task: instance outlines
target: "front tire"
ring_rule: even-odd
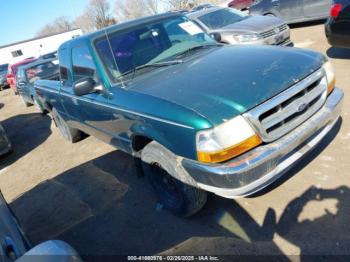
[[[166,209],[177,215],[184,217],[188,217],[193,215],[203,208],[207,200],[207,192],[190,185],[190,180],[187,184],[174,177],[184,177],[184,174],[181,174],[175,158],[173,154],[161,145],[153,141],[144,148],[141,154],[143,172],[149,179],[161,203],[164,207]]]
[[[65,121],[59,114],[55,108],[53,108],[52,111],[52,115],[53,119],[56,124],[57,128],[58,127],[61,134],[65,140],[71,143],[74,143],[79,141],[83,139],[82,133],[80,130],[73,128],[69,127]]]

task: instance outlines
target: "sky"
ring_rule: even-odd
[[[73,19],[77,16],[81,14],[88,3],[88,0],[0,0],[1,19],[0,24],[0,46],[13,43],[14,42],[20,41],[35,37],[36,33],[45,25],[51,22],[56,18],[60,16],[67,16]],[[108,0],[111,4],[112,10],[114,7],[115,0]]]

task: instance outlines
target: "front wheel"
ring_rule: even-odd
[[[58,127],[63,138],[69,142],[74,143],[79,141],[83,139],[82,133],[80,130],[73,128],[69,127],[65,121],[59,114],[55,108],[53,108],[52,111],[52,116],[55,123],[57,127]]]
[[[198,212],[205,204],[207,200],[207,192],[183,182],[173,176],[182,176],[176,172],[182,172],[177,168],[177,164],[171,152],[170,152],[161,145],[155,142],[150,142],[142,151],[141,157],[142,161],[142,167],[145,174],[149,179],[161,203],[164,207],[166,209],[177,215],[184,217],[188,217]],[[170,175],[171,172],[174,175]]]

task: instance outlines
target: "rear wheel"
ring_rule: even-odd
[[[183,182],[173,176],[183,176],[176,172],[182,172],[177,169],[177,164],[175,159],[169,151],[159,144],[155,142],[151,142],[142,150],[142,167],[145,174],[149,179],[160,201],[164,208],[179,216],[188,217],[196,213],[205,205],[207,198],[207,192]]]
[[[53,108],[52,111],[52,115],[53,119],[60,131],[60,132],[64,139],[68,141],[69,142],[74,143],[79,141],[83,139],[83,136],[81,131],[77,129],[69,127],[65,121],[59,114],[55,108]]]

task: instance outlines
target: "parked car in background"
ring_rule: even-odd
[[[330,45],[337,47],[350,48],[350,1],[346,0],[335,0],[331,8],[330,12],[330,16],[325,24],[325,28],[326,36]]]
[[[219,44],[193,22],[180,13],[167,13],[115,25],[64,43],[58,50],[61,81],[38,80],[34,83],[38,97],[52,114],[54,120],[64,138],[71,143],[82,139],[82,132],[92,135],[141,160],[143,171],[148,176],[164,207],[182,216],[189,216],[200,210],[206,202],[208,191],[227,198],[243,197],[257,192],[282,176],[326,136],[339,119],[344,93],[335,86],[335,77],[330,63],[324,55],[310,50],[259,45],[240,45],[234,46]]]
[[[220,42],[230,44],[264,44],[289,46],[293,45],[290,39],[290,30],[287,24],[281,19],[276,17],[252,16],[246,14],[238,10],[230,8],[213,7],[202,11],[188,13],[187,16],[189,18],[202,28],[207,33],[215,37]]]
[[[48,262],[82,262],[76,251],[69,245],[63,241],[53,240],[47,241],[32,248],[30,244],[19,225],[13,213],[7,204],[1,192],[0,193],[0,243],[1,241],[0,252],[1,255],[0,262],[31,262],[35,261]]]
[[[16,87],[16,77],[17,71],[19,66],[28,64],[37,60],[34,58],[30,58],[22,61],[18,62],[14,64],[10,64],[8,68],[8,72],[6,76],[7,80],[8,83],[16,95],[18,94]]]
[[[39,57],[38,59],[46,60],[47,59],[57,59],[57,51],[53,51],[55,52],[49,52],[51,53],[44,54],[40,56]]]
[[[40,59],[32,63],[19,67],[17,73],[17,80],[16,82],[17,86],[17,90],[25,105],[28,106],[35,104],[41,113],[46,113],[43,107],[37,99],[34,88],[34,82],[37,80],[59,80],[59,70],[56,57],[55,59],[50,59],[42,60]]]
[[[11,144],[6,134],[5,130],[1,124],[1,121],[0,123],[0,156],[2,156],[10,152],[12,148]]]
[[[8,85],[6,77],[8,70],[8,64],[4,64],[0,65],[0,90],[2,90],[7,87],[8,87]]]
[[[252,6],[249,9],[250,14],[255,15],[261,15],[276,16],[281,18],[290,24],[293,23],[324,19],[328,17],[328,13],[332,2],[332,0],[256,0]]]
[[[234,0],[230,2],[229,1],[228,7],[233,8],[240,10],[248,10],[249,7],[253,4],[255,0]]]

